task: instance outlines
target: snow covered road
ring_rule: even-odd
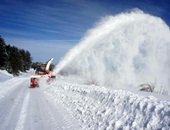
[[[40,83],[40,88],[29,88],[29,80],[28,76],[21,76],[19,77],[14,77],[1,82],[0,83],[0,130],[105,130],[103,129],[110,130],[166,130],[170,130],[170,99],[168,95],[166,96],[149,93],[144,92],[144,93],[137,92],[133,93],[129,91],[121,90],[117,90],[109,89],[104,87],[92,85],[82,85],[68,82],[66,79],[59,78],[55,81],[47,85],[46,81],[42,79]]]
[[[18,85],[19,84],[13,85],[15,84],[16,80],[15,79],[11,79],[12,80],[7,81],[2,84],[1,85],[1,89],[0,108],[0,116],[1,114],[0,123],[0,129],[3,130],[11,129],[15,129],[16,125],[19,123],[18,120],[20,116],[20,113],[22,109],[22,105],[25,98],[25,94],[29,93],[28,92],[28,90],[26,88],[26,82],[25,84],[24,80]],[[9,82],[12,83],[14,84],[9,84]],[[13,81],[15,80],[15,82]]]
[[[35,88],[33,89],[29,88],[29,78],[13,78],[4,82],[0,83],[0,130],[71,130],[80,129],[79,127],[79,123],[66,111],[60,106],[52,103],[44,93],[43,89],[39,88]]]

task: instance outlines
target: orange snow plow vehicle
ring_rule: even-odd
[[[36,69],[34,76],[33,74],[30,78],[30,88],[40,87],[39,86],[39,82],[40,78],[44,77],[48,79],[47,80],[48,84],[51,80],[56,78],[56,76],[51,74],[50,69],[51,61],[52,63],[53,59],[52,57],[47,63],[40,63],[36,64],[36,66],[35,71]]]

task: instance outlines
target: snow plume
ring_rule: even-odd
[[[101,85],[108,86],[121,89],[133,86],[138,86],[141,84],[155,84],[155,91],[160,91],[161,87],[167,89],[165,90],[170,92],[170,57],[168,56],[170,52],[170,32],[169,28],[162,19],[157,17],[146,14],[140,10],[135,10],[135,11],[124,13],[114,16],[108,16],[102,19],[93,29],[89,30],[79,44],[69,51],[56,67],[55,73],[59,73],[66,74],[69,76],[75,75],[83,78],[86,84],[92,84],[90,83]]]

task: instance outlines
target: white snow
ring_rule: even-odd
[[[25,100],[24,98],[23,107],[22,105],[20,116],[16,126],[15,130],[24,130],[25,120],[27,116],[27,111],[30,98],[30,94],[28,91],[26,94]]]
[[[55,71],[57,73],[62,73],[69,76],[76,76],[75,79],[76,80],[78,76],[83,78],[85,84],[93,83],[97,85],[103,86],[111,88],[126,89],[132,88],[138,90],[138,86],[141,84],[154,84],[155,87],[154,92],[159,93],[170,93],[170,58],[169,54],[170,50],[170,31],[169,27],[161,18],[149,15],[145,13],[140,10],[130,12],[126,13],[122,13],[115,16],[108,16],[102,19],[94,28],[90,29],[78,44],[68,52],[64,58],[57,65]]]
[[[51,100],[65,106],[67,110],[71,112],[78,120],[82,122],[82,128],[91,130],[98,129],[137,129],[141,130],[146,129],[153,129],[151,130],[159,129],[163,129],[168,130],[170,127],[170,97],[168,96],[165,98],[168,100],[164,100],[154,97],[150,92],[150,96],[143,96],[133,93],[129,91],[119,90],[113,90],[103,87],[96,86],[92,85],[81,85],[69,83],[64,82],[59,80],[52,84],[50,88],[45,91],[46,94],[51,97]]]
[[[104,87],[92,85],[85,85],[75,84],[73,78],[71,83],[69,83],[67,78],[63,77],[57,77],[57,79],[49,84],[48,85],[44,79],[42,79],[40,84],[40,88],[30,89],[29,86],[29,77],[15,77],[1,83],[0,86],[1,91],[0,106],[0,129],[5,130],[14,128],[18,130],[31,130],[43,129],[68,130],[75,130],[79,129],[92,130],[98,129],[100,130],[107,129],[105,130],[120,129],[137,129],[141,130],[146,129],[150,129],[152,130],[159,129],[170,130],[170,97],[167,95],[161,95],[144,92],[138,92],[134,93],[129,91],[121,90],[115,90]]]
[[[0,82],[2,82],[9,79],[13,77],[13,76],[6,71],[4,70],[0,70]]]
[[[12,129],[19,130],[69,130],[76,130],[81,129],[78,121],[61,106],[55,103],[51,100],[44,94],[44,90],[43,87],[39,88],[32,88],[34,89],[29,88],[30,75],[27,73],[28,74],[23,74],[18,77],[10,77],[12,78],[5,81],[4,81],[0,79],[0,130],[8,130]],[[47,83],[45,82],[44,86],[49,87]],[[3,73],[3,76],[6,76],[6,73]]]
[[[30,75],[34,73],[34,69],[22,74],[18,77],[13,77],[4,71],[0,71],[0,130],[9,130],[13,129],[20,130],[132,130],[170,130],[170,95],[162,95],[157,93],[141,92],[134,88],[141,83],[154,83],[156,79],[156,84],[157,89],[161,89],[160,86],[166,86],[166,91],[169,91],[170,78],[169,76],[170,68],[169,49],[170,38],[169,36],[170,32],[165,23],[159,18],[137,11],[138,12],[127,13],[123,13],[117,16],[110,16],[105,19],[95,28],[90,31],[82,40],[79,45],[70,51],[66,56],[57,66],[55,72],[57,73],[62,70],[66,76],[56,75],[56,80],[47,83],[45,78],[40,79],[40,88],[29,88]]]

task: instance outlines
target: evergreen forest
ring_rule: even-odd
[[[14,76],[18,76],[20,72],[25,72],[30,69],[30,68],[32,64],[32,58],[30,52],[26,50],[17,48],[17,47],[9,45],[6,44],[4,39],[0,36],[0,70],[5,70],[10,73],[14,75]]]

